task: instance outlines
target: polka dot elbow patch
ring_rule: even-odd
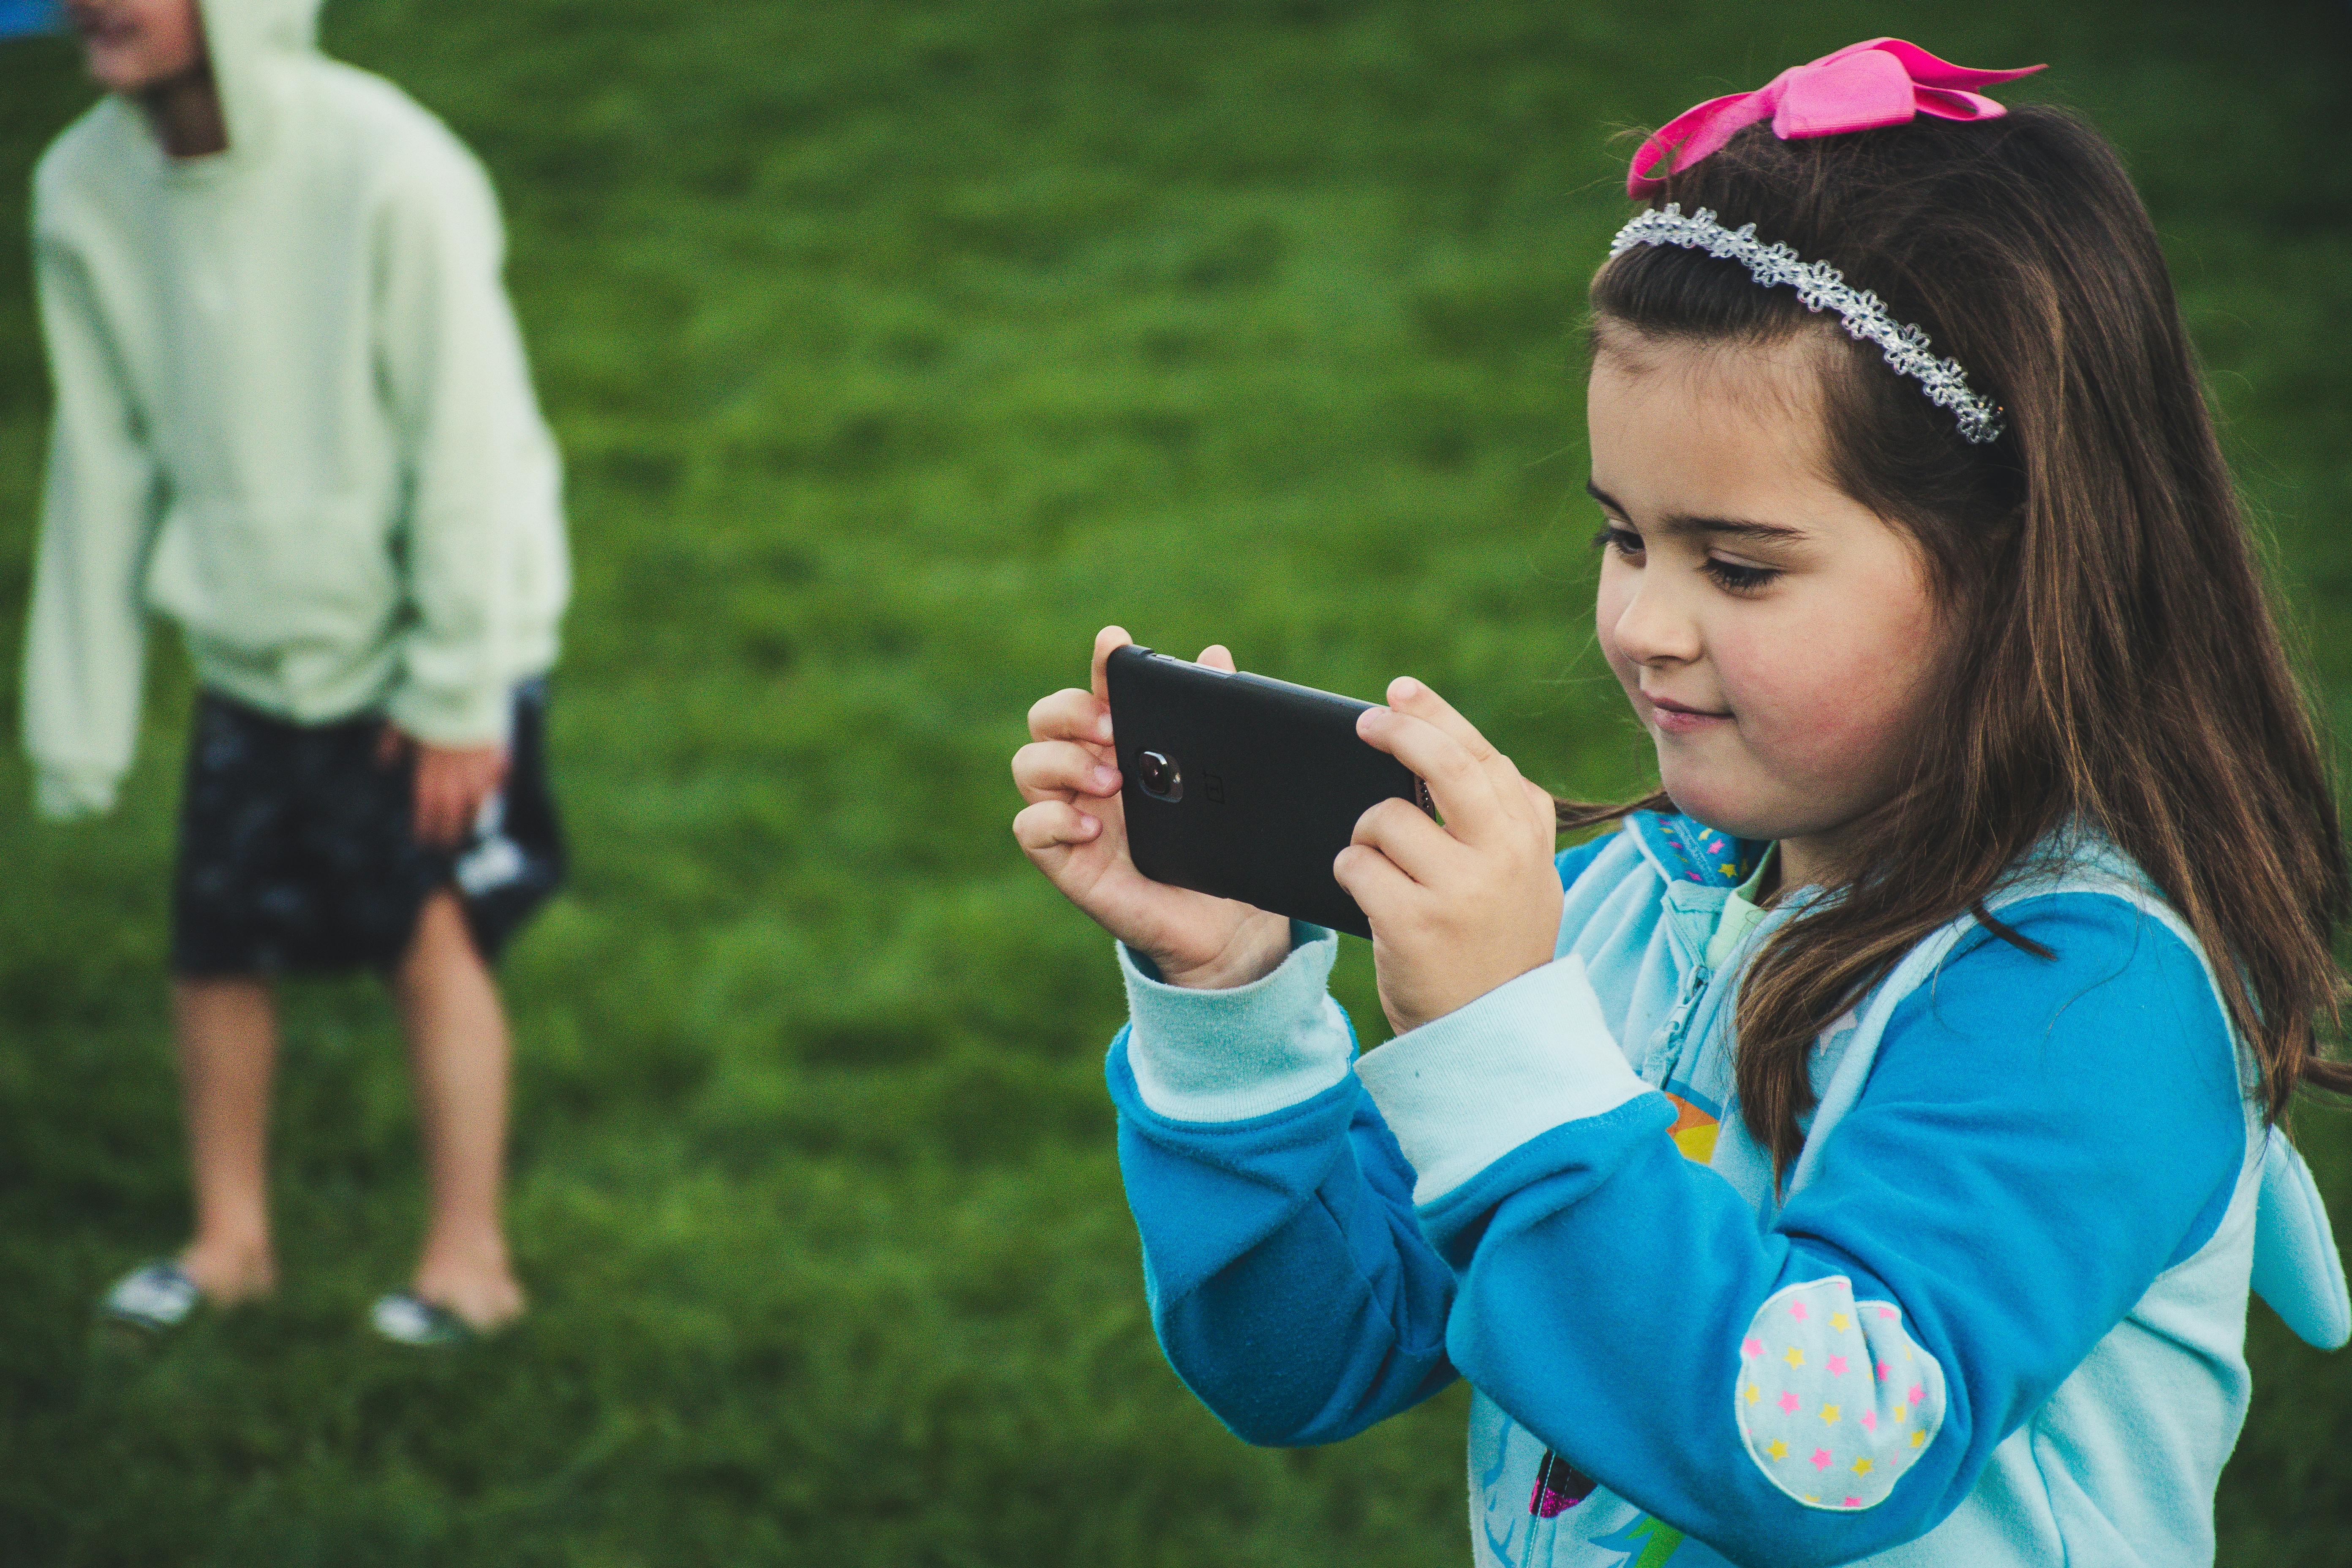
[[[1766,1300],[1743,1336],[1734,1403],[1738,1426],[1749,1456],[1780,1489],[1808,1507],[1854,1511],[1879,1504],[1932,1441],[1945,1414],[1945,1384],[1940,1366],[1904,1331],[1900,1309],[1883,1301],[1854,1300],[1849,1279],[1835,1276],[1787,1288]]]

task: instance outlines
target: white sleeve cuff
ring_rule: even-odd
[[[1355,1043],[1344,1016],[1325,989],[1339,945],[1332,931],[1293,921],[1293,950],[1275,971],[1250,984],[1221,991],[1171,987],[1123,943],[1118,946],[1131,1013],[1127,1058],[1143,1103],[1169,1120],[1192,1122],[1234,1121],[1269,1113],[1309,1100],[1345,1079]]]
[[[113,807],[120,775],[109,769],[38,764],[36,776],[36,808],[41,816],[51,820],[63,821],[106,814]]]
[[[1559,1125],[1603,1114],[1647,1090],[1607,1027],[1580,958],[1571,954],[1535,969],[1458,1009],[1363,1055],[1354,1068],[1418,1175],[1413,1202],[1423,1207],[1446,1194],[1513,1150]]]
[[[511,687],[501,685],[467,692],[445,691],[420,687],[412,680],[395,688],[385,702],[385,714],[395,728],[410,738],[437,747],[465,749],[509,743],[513,698]]]

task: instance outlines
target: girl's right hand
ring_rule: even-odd
[[[1132,640],[1114,626],[1099,632],[1093,649],[1091,691],[1066,689],[1040,700],[1028,713],[1032,742],[1014,754],[1012,773],[1027,805],[1014,817],[1013,834],[1026,855],[1071,901],[1121,942],[1152,961],[1166,983],[1189,988],[1213,989],[1244,985],[1272,972],[1290,952],[1289,921],[1249,905],[1149,880],[1129,858],[1107,689],[1106,663],[1109,653]],[[1214,645],[1203,652],[1199,662],[1231,672],[1235,667],[1228,650]]]

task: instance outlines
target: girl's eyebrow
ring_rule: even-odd
[[[1701,517],[1670,512],[1662,519],[1656,531],[1670,535],[1696,535],[1717,536],[1771,543],[1802,542],[1810,536],[1803,530],[1787,525],[1744,520]],[[1589,479],[1585,487],[1590,496],[1612,513],[1630,520],[1630,511]]]

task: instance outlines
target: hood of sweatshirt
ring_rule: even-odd
[[[317,54],[316,24],[321,0],[198,0],[207,47],[227,130],[228,148],[222,160],[231,166],[244,166],[266,155],[282,115],[280,80],[285,64]]]

